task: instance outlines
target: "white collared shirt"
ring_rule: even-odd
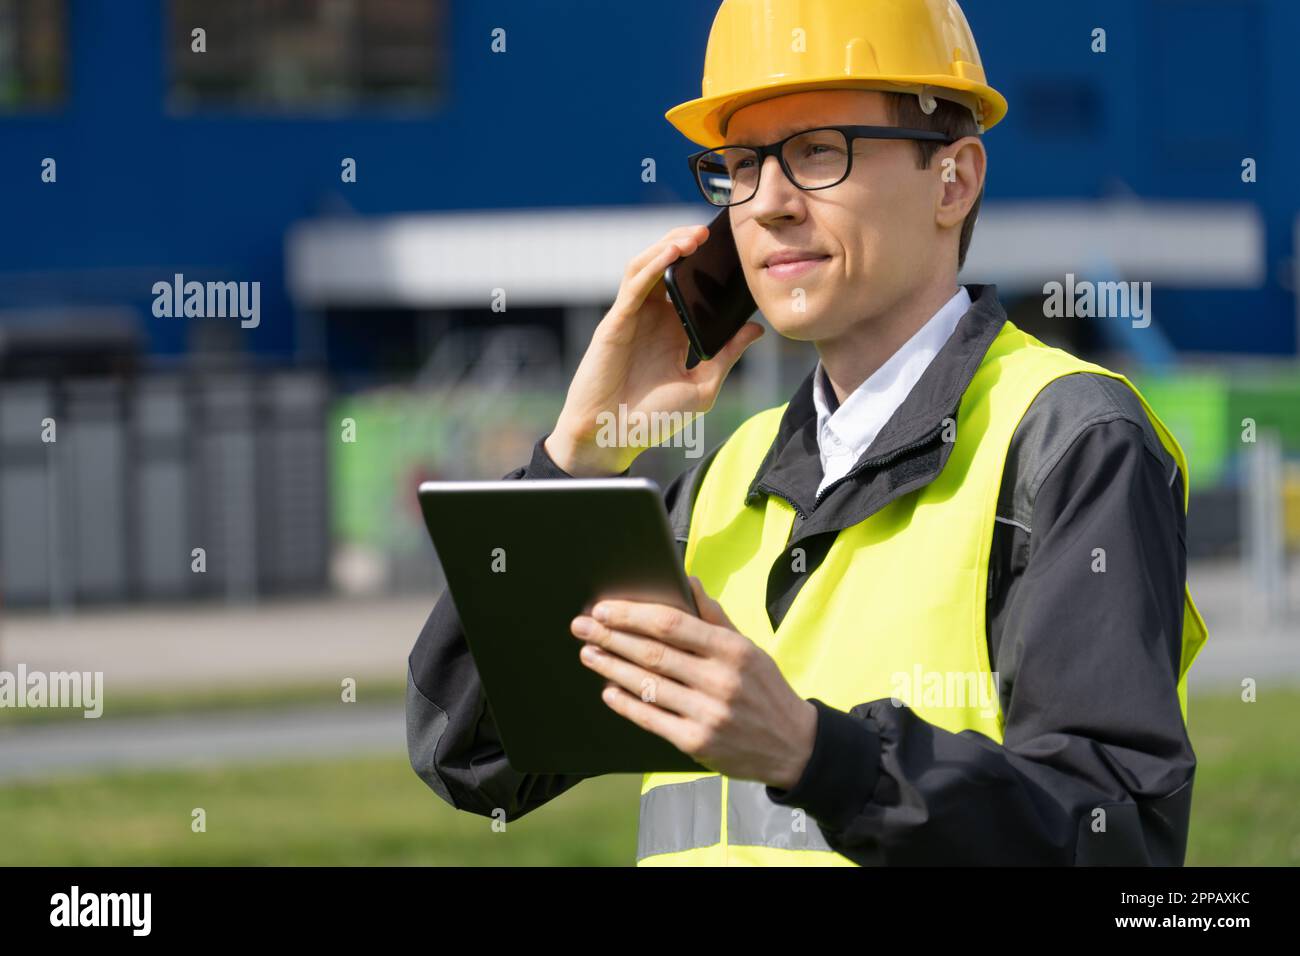
[[[964,285],[942,308],[831,413],[824,368],[819,359],[814,375],[813,398],[817,413],[818,443],[823,475],[817,494],[851,470],[904,400],[971,306],[972,301]]]

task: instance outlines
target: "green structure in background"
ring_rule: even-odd
[[[347,397],[335,403],[329,419],[340,435],[331,436],[332,519],[336,543],[369,548],[392,557],[427,552],[428,544],[419,516],[415,490],[422,480],[497,479],[528,461],[533,443],[552,428],[565,398],[561,392],[503,392],[445,395],[393,389]],[[704,452],[723,442],[752,410],[737,401],[719,401],[700,426]],[[682,448],[653,449],[639,459],[633,471],[665,484],[691,463]]]
[[[448,393],[388,389],[344,398],[336,403],[329,420],[342,436],[332,436],[332,509],[335,543],[366,548],[399,562],[412,555],[427,557],[429,548],[419,515],[415,489],[423,479],[496,479],[528,461],[533,442],[551,429],[565,398],[561,392],[463,391]],[[1191,368],[1165,375],[1146,373],[1131,376],[1187,451],[1194,491],[1204,491],[1235,480],[1237,459],[1243,448],[1243,420],[1253,420],[1257,431],[1276,431],[1288,456],[1300,458],[1300,375],[1279,371],[1253,373]],[[755,410],[740,397],[723,396],[701,423],[703,452],[718,446]],[[681,447],[652,449],[640,458],[632,471],[665,484],[692,463]]]
[[[1166,375],[1141,375],[1132,377],[1156,413],[1179,440],[1186,454],[1193,487],[1198,489],[1220,484],[1232,449],[1226,429],[1229,393],[1226,377],[1208,372],[1191,372]]]
[[[427,544],[418,516],[416,490],[420,480],[496,479],[526,461],[533,442],[551,427],[562,403],[562,394],[500,393],[448,398],[406,390],[384,390],[337,401],[330,419],[342,431],[342,440],[330,443],[335,450],[332,466],[333,490],[332,510],[336,540],[390,550]]]
[[[1167,375],[1138,375],[1133,378],[1155,410],[1186,450],[1194,490],[1209,488],[1231,479],[1236,457],[1243,447],[1244,420],[1253,420],[1256,432],[1273,430],[1279,435],[1286,454],[1300,457],[1300,372],[1267,371],[1249,377],[1241,371],[1186,370]]]

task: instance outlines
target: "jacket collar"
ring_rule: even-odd
[[[791,502],[804,518],[834,500],[837,505],[809,525],[837,525],[854,517],[862,521],[870,512],[856,516],[865,508],[876,510],[886,502],[854,500],[854,492],[869,484],[879,491],[880,483],[870,479],[897,464],[907,481],[885,482],[891,490],[918,488],[937,476],[951,451],[951,443],[938,442],[938,449],[930,448],[942,431],[945,418],[955,418],[960,401],[988,349],[1007,318],[998,298],[996,285],[966,285],[973,304],[919,380],[846,477],[829,486],[819,502],[815,492],[822,476],[816,431],[816,411],[812,396],[814,366],[791,398],[773,440],[746,492],[746,506],[762,493],[775,493]],[[924,467],[912,460],[928,448]]]

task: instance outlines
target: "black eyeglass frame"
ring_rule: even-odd
[[[763,146],[731,143],[697,152],[688,157],[689,168],[700,192],[711,205],[723,208],[741,205],[752,200],[760,188],[762,170],[768,156],[775,156],[788,181],[801,190],[814,191],[835,187],[848,178],[852,171],[854,142],[859,139],[904,140],[934,142],[950,145],[957,140],[941,132],[901,127],[844,125],[817,127],[797,132],[777,142]],[[847,145],[847,160],[844,176],[832,183],[821,186],[807,187],[800,184],[794,178],[783,154],[785,144],[798,137],[825,130],[837,131],[844,135]],[[753,195],[737,203],[718,203],[710,198],[700,177],[699,164],[708,154],[729,148],[745,148],[758,154],[758,177],[755,182]]]

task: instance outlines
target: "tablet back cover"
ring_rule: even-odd
[[[578,655],[582,644],[568,629],[573,616],[588,611],[600,597],[619,597],[693,607],[657,485],[645,479],[606,479],[598,482],[574,480],[428,483],[420,488],[421,506],[511,767],[521,772],[601,774],[707,770],[668,742],[610,710],[600,697],[606,679],[582,665]]]

